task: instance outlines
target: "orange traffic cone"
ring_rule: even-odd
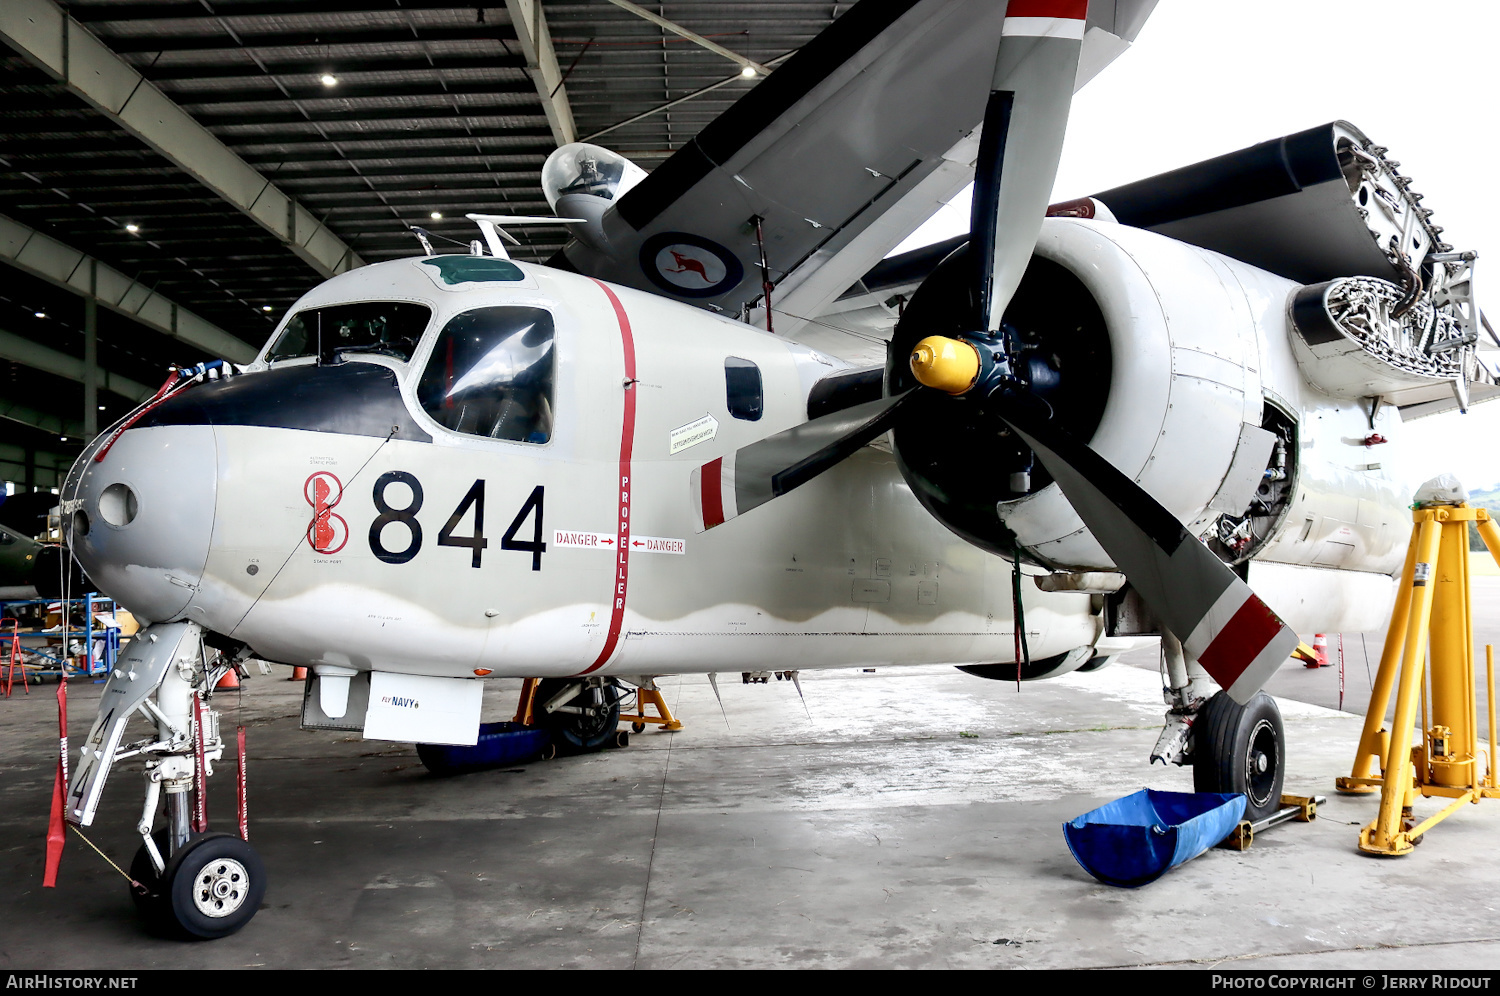
[[[216,684],[216,689],[237,689],[241,687],[239,677],[235,669],[233,668],[226,672]]]
[[[1318,668],[1330,666],[1327,654],[1327,639],[1326,634],[1315,634],[1312,645],[1316,658],[1315,662],[1306,663],[1304,666],[1308,668]]]
[[[305,667],[294,667],[292,674],[288,681],[305,681],[308,677],[308,669]]]

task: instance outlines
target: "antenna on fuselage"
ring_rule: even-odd
[[[510,216],[479,214],[468,214],[464,217],[475,222],[479,226],[492,255],[503,260],[511,258],[502,243],[502,238],[520,246],[521,242],[500,226],[504,224],[517,225],[562,224],[583,222],[584,219],[547,216]]]
[[[435,255],[430,239],[430,233],[418,226],[409,226],[412,233],[419,241],[424,251],[425,255],[430,256]]]

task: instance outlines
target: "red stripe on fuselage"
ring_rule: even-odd
[[[1223,688],[1229,688],[1281,630],[1283,623],[1257,596],[1251,594],[1200,655],[1198,661]]]
[[[725,521],[722,498],[722,467],[723,457],[714,460],[702,467],[700,472],[701,482],[701,500],[704,529],[708,529],[721,524]]]
[[[1038,17],[1061,18],[1084,20],[1087,14],[1087,0],[1010,0],[1006,13],[1006,17]]]
[[[618,479],[617,543],[609,629],[605,644],[595,661],[580,674],[587,674],[599,668],[609,660],[619,642],[628,588],[629,546],[630,485],[636,401],[635,380],[635,355],[633,337],[628,317],[618,297],[604,282],[593,280],[604,292],[613,307],[620,329],[624,358],[625,382]]]

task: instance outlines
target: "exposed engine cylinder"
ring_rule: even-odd
[[[1262,325],[1285,336],[1285,301],[1296,284],[1214,254],[1140,229],[1054,217],[1043,225],[1035,256],[1004,318],[1018,340],[1035,403],[1048,405],[1060,424],[1145,488],[1196,532],[1222,513],[1237,517],[1245,512],[1275,457],[1278,435],[1261,427],[1266,415],[1262,392]],[[1057,570],[1097,570],[1113,566],[1060,491],[1003,422],[985,411],[983,398],[939,398],[894,434],[895,448],[902,471],[924,505],[954,531],[987,550],[1009,556],[1018,545],[1026,559]],[[914,344],[925,336],[961,333],[972,319],[960,248],[914,294],[894,335],[887,370],[887,390],[901,392],[915,383],[906,362]]]

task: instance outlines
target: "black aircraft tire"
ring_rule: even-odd
[[[166,932],[169,927],[169,907],[161,877],[157,872],[144,843],[138,849],[130,865],[130,877],[146,889],[146,893],[142,895],[133,885],[129,887],[132,900],[149,931],[159,934]],[[164,861],[170,863],[169,850],[169,834],[165,828],[153,832],[152,839]]]
[[[1255,822],[1279,810],[1284,777],[1285,757],[1285,735],[1281,716],[1274,700],[1264,692],[1258,693],[1243,707],[1221,690],[1202,707],[1193,726],[1194,738],[1193,756],[1194,790],[1200,792],[1243,793],[1247,798],[1245,819]]]
[[[260,907],[265,892],[266,875],[263,863],[253,848],[237,836],[223,833],[208,833],[193,838],[171,858],[163,878],[167,884],[167,913],[178,928],[190,939],[215,939],[235,933],[252,919]]]
[[[575,713],[556,712],[545,716],[542,707],[568,684],[567,679],[544,679],[537,687],[535,697],[537,722],[551,729],[555,736],[578,750],[596,750],[610,741],[618,728],[620,708],[617,688],[612,684],[587,688],[567,705],[596,705],[605,698],[613,703],[597,716],[586,716]]]

